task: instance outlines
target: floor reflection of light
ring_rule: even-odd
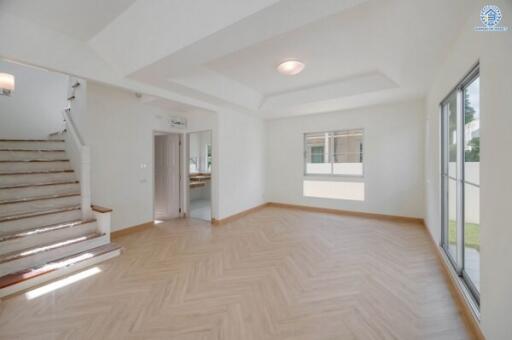
[[[165,221],[159,220],[154,220],[154,224],[160,224],[164,222]]]
[[[28,291],[25,295],[28,300],[30,300],[38,297],[66,286],[94,275],[102,271],[98,267],[94,267],[78,273],[57,281],[53,282],[32,290]]]

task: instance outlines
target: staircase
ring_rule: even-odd
[[[8,295],[70,272],[115,256],[120,253],[120,247],[110,243],[110,236],[100,230],[95,218],[83,218],[82,206],[81,187],[65,151],[65,142],[61,139],[49,140],[0,140],[0,297]]]

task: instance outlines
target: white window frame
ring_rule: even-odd
[[[465,247],[464,235],[465,207],[465,198],[464,185],[469,183],[465,178],[464,169],[465,165],[464,160],[464,112],[463,103],[464,99],[463,94],[464,89],[476,79],[480,77],[480,72],[479,63],[477,63],[456,86],[439,104],[440,110],[440,127],[441,131],[440,146],[441,165],[440,169],[441,199],[441,240],[440,245],[458,277],[463,282],[478,310],[480,305],[480,292],[474,285],[470,277],[466,274],[465,269],[464,247]],[[444,109],[444,105],[448,99],[454,92],[457,96],[457,173],[457,177],[451,179],[456,181],[456,215],[457,219],[456,234],[457,252],[455,256],[450,253],[448,241],[448,213],[447,209],[448,181],[449,176],[448,169],[448,155],[446,149],[448,125],[448,118],[445,113]]]
[[[364,178],[365,174],[366,147],[366,132],[364,128],[347,128],[343,129],[340,129],[324,131],[319,131],[303,132],[303,175],[306,177],[339,177],[360,178]],[[307,136],[313,134],[330,134],[341,133],[356,130],[361,131],[362,135],[362,143],[363,147],[362,154],[362,174],[333,174],[334,160],[333,155],[334,145],[334,138],[331,138],[329,144],[329,157],[331,157],[331,172],[327,174],[323,173],[307,173]]]

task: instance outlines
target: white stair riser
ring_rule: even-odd
[[[11,141],[0,141],[0,149],[12,149],[35,150],[60,150],[65,149],[65,143],[60,141],[48,142],[33,142]]]
[[[81,196],[71,196],[69,197],[64,197],[48,199],[25,202],[14,203],[8,204],[0,204],[0,216],[8,216],[27,213],[35,211],[38,211],[50,209],[55,209],[73,205],[79,205],[81,202]]]
[[[32,228],[37,227],[51,225],[64,222],[80,219],[82,218],[81,210],[78,209],[59,213],[33,217],[20,219],[15,220],[11,221],[0,222],[0,231],[2,234],[9,233]]]
[[[46,160],[53,160],[66,159],[66,152],[52,152],[30,151],[29,152],[23,151],[0,151],[0,160],[37,160],[41,159]]]
[[[24,172],[43,171],[51,171],[72,170],[71,166],[69,161],[59,161],[57,162],[0,162],[0,173]]]
[[[0,255],[12,252],[52,243],[62,240],[70,239],[82,236],[97,231],[97,224],[95,221],[89,223],[83,224],[48,232],[0,242]]]
[[[63,173],[48,173],[38,174],[16,175],[0,175],[0,187],[8,186],[13,185],[23,185],[44,183],[53,182],[58,182],[75,181],[75,172],[67,172]]]
[[[108,237],[105,235],[102,236],[74,244],[60,247],[56,249],[50,250],[34,255],[7,262],[0,264],[0,276],[19,271],[30,267],[39,266],[54,260],[81,252],[109,243]]]
[[[75,272],[83,269],[90,266],[103,262],[112,258],[121,255],[121,249],[117,249],[103,254],[81,262],[56,270],[44,275],[37,276],[34,278],[0,289],[0,298],[22,291],[49,281]]]
[[[71,183],[73,184],[53,185],[43,186],[25,187],[27,188],[0,189],[0,200],[10,200],[27,197],[34,197],[61,194],[80,192],[80,183]]]

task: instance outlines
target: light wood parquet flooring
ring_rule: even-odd
[[[150,229],[121,237],[114,241],[125,247],[125,252],[119,257],[99,265],[100,273],[32,300],[27,300],[23,293],[0,302],[0,339],[233,339],[237,340],[290,339],[310,340],[333,339],[450,339],[471,339],[472,335],[463,319],[445,278],[426,230],[419,224],[396,222],[348,216],[340,216],[271,207],[267,207],[224,226],[214,226],[199,220],[177,220],[160,224]]]

